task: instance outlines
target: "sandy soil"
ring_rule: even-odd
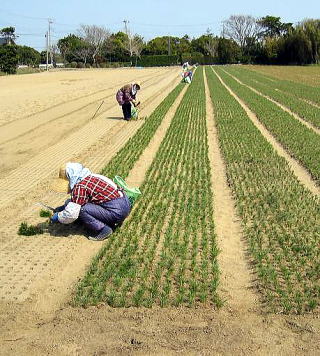
[[[142,115],[147,117],[180,79],[178,68],[136,70],[129,69],[61,72],[0,78],[0,109],[2,126],[0,133],[1,174],[0,179],[0,245],[0,355],[117,355],[174,354],[203,355],[222,354],[265,355],[320,354],[319,319],[317,315],[296,316],[265,315],[255,290],[252,273],[245,259],[245,249],[230,193],[225,178],[224,168],[217,141],[209,95],[207,90],[208,135],[215,193],[215,204],[222,205],[216,210],[217,231],[221,250],[220,262],[222,273],[220,292],[227,300],[222,310],[203,308],[156,308],[148,309],[140,308],[114,309],[104,305],[83,309],[71,308],[68,303],[74,285],[83,274],[91,259],[103,245],[85,239],[78,227],[61,228],[41,236],[19,237],[16,233],[21,220],[38,223],[39,201],[55,206],[66,198],[47,190],[48,183],[61,164],[68,160],[78,160],[98,172],[136,131],[144,121],[125,122],[120,119],[121,111],[114,101],[115,90],[125,82],[138,78],[144,83],[139,96],[142,102]],[[182,93],[167,115],[151,143],[130,173],[130,182],[140,183],[169,125]],[[92,119],[93,114],[103,99],[104,103],[98,114]]]

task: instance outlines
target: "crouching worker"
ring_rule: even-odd
[[[69,224],[78,219],[90,232],[89,240],[101,241],[105,239],[110,235],[116,227],[121,225],[130,212],[131,208],[129,200],[125,193],[110,179],[104,176],[97,174],[93,174],[89,169],[84,167],[79,163],[68,163],[59,170],[59,178],[55,179],[52,185],[53,190],[59,192],[67,192],[71,194],[70,200],[67,200],[64,206],[56,208],[54,214],[51,219],[51,222],[58,222],[64,224]]]
[[[137,106],[141,102],[136,102],[136,98],[137,92],[139,89],[140,91],[141,83],[137,81],[137,82],[130,84],[128,84],[119,89],[116,95],[116,99],[120,106],[122,106],[123,116],[124,116],[124,120],[129,121],[131,118],[131,107],[132,105]]]

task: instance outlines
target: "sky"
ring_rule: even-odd
[[[132,34],[138,34],[147,41],[158,36],[174,36],[181,37],[187,34],[192,38],[196,38],[207,32],[208,28],[215,35],[221,35],[222,23],[232,15],[250,15],[257,18],[269,15],[280,17],[282,22],[291,22],[295,24],[306,18],[320,18],[320,0],[301,1],[295,0],[271,0],[265,1],[243,0],[216,1],[212,0],[191,1],[163,0],[112,1],[108,0],[55,0],[51,1],[29,0],[1,0],[0,7],[0,29],[11,26],[15,27],[16,32],[19,36],[15,43],[32,47],[39,51],[45,50],[46,44],[45,35],[49,25],[48,19],[51,19],[51,40],[52,44],[71,33],[77,34],[81,24],[103,26],[113,32],[124,31],[124,20],[128,21],[127,26]]]

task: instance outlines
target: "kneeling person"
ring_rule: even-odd
[[[57,208],[55,213],[50,220],[53,222],[59,222],[63,224],[69,224],[79,219],[83,224],[91,233],[88,238],[91,240],[100,241],[106,239],[113,231],[118,226],[122,223],[129,214],[131,209],[129,200],[125,193],[110,179],[102,175],[92,173],[89,169],[84,167],[79,163],[68,163],[59,170],[59,178],[54,181],[52,188],[55,191],[71,193],[71,198],[66,202],[64,206]]]

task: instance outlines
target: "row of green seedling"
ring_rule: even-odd
[[[146,175],[145,182],[142,187],[143,195],[131,215],[130,221],[119,234],[108,241],[104,249],[95,260],[90,270],[79,286],[75,299],[76,304],[84,305],[104,302],[114,306],[146,306],[159,305],[163,307],[169,305],[185,305],[192,306],[198,304],[219,305],[220,301],[216,292],[219,275],[217,263],[217,249],[214,230],[210,170],[207,152],[205,98],[203,75],[202,71],[196,71],[194,78],[177,110],[170,126],[151,166]]]
[[[299,182],[290,169],[285,159],[279,156],[255,126],[237,101],[232,97],[213,72],[212,68],[207,68],[207,74],[218,132],[220,145],[226,166],[228,183],[233,192],[238,213],[241,218],[243,231],[253,262],[253,266],[257,276],[257,286],[269,310],[287,313],[300,313],[318,308],[320,303],[320,251],[319,247],[320,227],[319,221],[320,205],[319,198],[315,196],[303,186]]]
[[[303,100],[295,95],[294,88],[287,88],[288,92],[279,91],[279,86],[277,81],[271,82],[262,77],[254,72],[247,69],[230,67],[226,67],[224,70],[239,79],[243,83],[255,89],[274,100],[283,105],[302,118],[316,127],[320,129],[320,107],[317,107]],[[318,94],[320,97],[320,89]]]
[[[251,70],[247,67],[248,68],[238,68],[245,71],[249,70],[257,81],[264,82],[268,81],[269,85],[274,88],[286,93],[291,94],[297,98],[304,99],[313,103],[320,105],[320,88],[305,84],[294,81],[285,80],[277,79],[273,77],[266,75],[257,71]],[[283,67],[284,72],[286,67]]]
[[[151,115],[145,119],[144,123],[138,130],[133,137],[130,138],[120,151],[111,159],[107,165],[100,173],[110,177],[114,177],[116,174],[126,178],[129,172],[151,140],[162,121],[172,105],[177,98],[183,88],[183,84],[178,84],[169,94],[157,107]],[[115,232],[109,240],[109,243],[102,248],[93,260],[86,276],[85,280],[91,280],[92,271],[95,271],[97,263],[104,254],[107,249],[115,242],[113,248],[117,250],[117,244],[123,240],[116,239],[119,233]],[[79,304],[86,305],[86,297],[82,298],[80,303],[77,296],[73,299],[75,304]],[[82,280],[79,285],[78,290],[81,289],[83,282]]]
[[[219,68],[215,66],[215,70],[225,83],[239,98],[243,100],[272,135],[276,138],[287,151],[307,169],[313,178],[319,185],[320,181],[320,167],[319,163],[320,149],[320,139],[319,135],[296,119],[290,114],[286,112],[269,100],[254,92],[245,86],[240,84]]]

